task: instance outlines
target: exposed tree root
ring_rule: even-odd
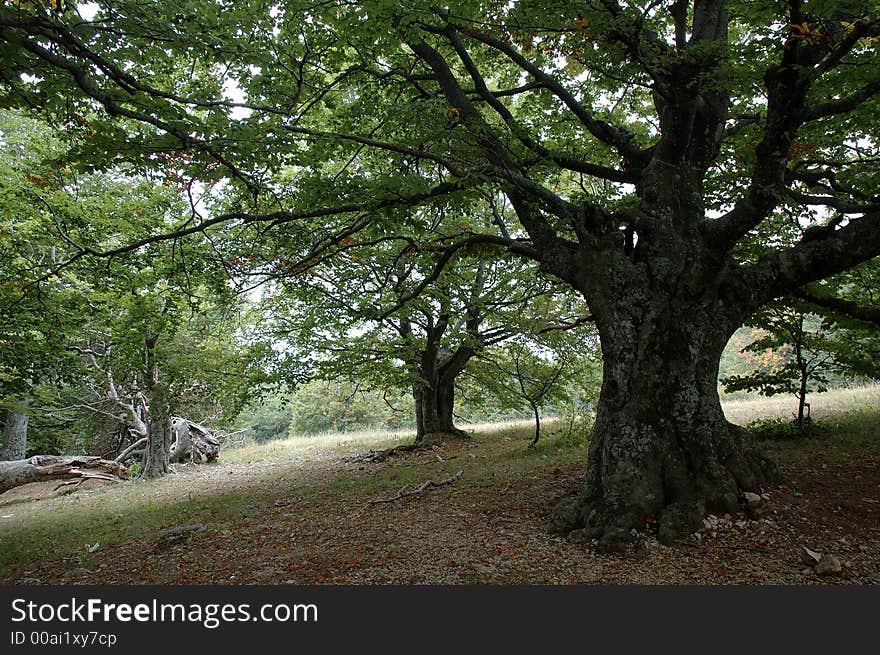
[[[345,461],[361,463],[374,463],[383,462],[390,458],[395,457],[403,453],[433,450],[444,442],[445,438],[461,439],[470,438],[469,433],[459,430],[455,433],[432,433],[413,443],[404,444],[381,450],[370,450],[363,454],[346,457]]]
[[[467,440],[471,439],[471,434],[458,428],[453,428],[444,431],[428,433],[422,436],[416,443],[425,444],[441,443],[446,440]]]
[[[552,527],[555,532],[573,535],[579,541],[595,541],[599,551],[622,551],[647,527],[656,529],[658,541],[668,545],[699,529],[706,514],[734,514],[747,507],[742,494],[777,485],[780,480],[776,467],[755,448],[747,432],[736,426],[728,425],[728,430],[715,443],[704,446],[692,442],[690,452],[676,447],[657,451],[661,455],[646,459],[647,465],[618,460],[618,469],[607,467],[601,476],[588,469],[587,482],[579,493],[563,498],[553,510]],[[605,462],[598,458],[591,465],[601,467]],[[619,461],[630,465],[621,467]]]
[[[431,447],[423,444],[416,443],[399,445],[391,448],[380,450],[370,450],[365,453],[345,458],[345,461],[363,463],[361,462],[374,463],[383,462],[390,458],[405,452],[413,452]]]

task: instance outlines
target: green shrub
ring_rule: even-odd
[[[807,436],[813,436],[826,431],[823,427],[817,425],[808,417],[805,422],[805,428],[803,432],[799,429],[797,421],[783,418],[758,419],[746,425],[747,429],[757,440],[782,440],[795,439]]]

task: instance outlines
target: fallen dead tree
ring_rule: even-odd
[[[119,437],[112,449],[104,453],[103,457],[113,457],[116,462],[129,465],[139,464],[142,476],[159,477],[167,472],[169,463],[214,461],[219,457],[220,441],[207,427],[179,416],[168,416],[169,406],[166,386],[159,383],[159,370],[154,362],[139,382],[118,378],[110,364],[111,343],[97,343],[84,346],[70,345],[69,349],[84,355],[105,382],[101,388],[89,384],[94,397],[94,401],[74,406],[112,417],[116,423],[116,433]],[[145,354],[154,352],[158,337],[154,335],[144,341]],[[108,402],[117,412],[108,411],[103,405]]]
[[[211,430],[196,422],[180,417],[171,417],[171,441],[169,455],[169,463],[190,462],[212,462],[218,460],[221,443]],[[113,460],[122,464],[130,460],[142,459],[148,442],[147,437],[142,437],[129,445]]]
[[[191,461],[199,462],[203,458],[208,462],[213,462],[219,457],[220,447],[220,442],[211,430],[196,422],[180,417],[172,417],[172,440],[170,456],[170,462]]]
[[[74,479],[127,480],[131,478],[129,470],[118,462],[90,456],[63,456],[37,455],[28,459],[7,461],[0,461],[0,493],[21,485],[55,479]]]

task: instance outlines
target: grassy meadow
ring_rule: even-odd
[[[299,497],[329,503],[355,488],[377,497],[392,495],[404,485],[421,483],[429,475],[436,479],[463,470],[462,486],[504,487],[505,481],[545,475],[562,468],[578,467],[586,458],[587,430],[571,432],[563,421],[547,421],[539,447],[527,448],[533,427],[529,421],[508,423],[467,426],[475,438],[453,457],[445,458],[442,451],[419,462],[403,462],[373,471],[344,457],[407,442],[413,435],[408,432],[352,432],[291,437],[262,444],[250,443],[223,451],[217,464],[180,466],[174,474],[158,480],[109,483],[91,482],[71,493],[55,490],[53,482],[28,485],[0,495],[0,570],[26,571],[28,564],[47,557],[59,559],[71,567],[88,567],[99,561],[104,547],[133,539],[148,544],[166,529],[183,524],[204,523],[218,530],[229,529],[252,509]],[[811,458],[843,462],[847,457],[880,458],[880,385],[835,390],[810,396],[815,430],[808,438],[764,442],[765,449],[778,461],[802,461]],[[739,397],[725,399],[724,406],[730,420],[743,425],[758,420],[789,419],[796,405],[792,397]]]

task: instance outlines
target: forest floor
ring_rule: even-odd
[[[374,584],[527,584],[550,583],[658,584],[880,584],[880,387],[814,395],[815,430],[809,438],[764,440],[761,446],[780,466],[785,483],[767,491],[760,520],[745,516],[709,517],[705,528],[671,546],[662,546],[648,533],[624,554],[604,554],[547,531],[553,503],[582,483],[586,445],[558,421],[535,449],[526,449],[531,428],[527,423],[475,429],[473,438],[371,462],[355,460],[352,454],[403,442],[405,435],[352,435],[297,438],[225,451],[218,464],[182,466],[162,480],[113,484],[89,483],[73,493],[58,495],[51,484],[29,485],[0,495],[0,584],[285,584],[335,583]],[[725,405],[730,418],[741,423],[790,413],[791,405],[762,400],[733,400]],[[841,572],[820,576],[800,559],[803,546],[840,560]],[[205,528],[166,548],[156,547],[162,535],[174,527],[197,523]],[[460,471],[461,477],[447,484],[389,502],[402,490],[452,478]]]

